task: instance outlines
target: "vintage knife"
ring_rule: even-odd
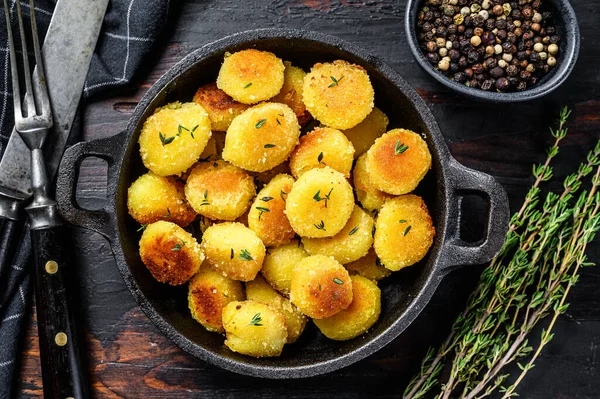
[[[107,8],[108,0],[58,0],[42,48],[42,52],[53,113],[54,125],[49,135],[50,139],[45,148],[49,180],[53,179],[64,150],[83,89],[85,80]],[[30,160],[30,152],[14,128],[0,164],[0,283],[5,280],[4,275],[12,258],[11,249],[15,247],[15,238],[17,234],[22,204],[31,197]],[[4,296],[0,301],[0,310],[3,306]]]

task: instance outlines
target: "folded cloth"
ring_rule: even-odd
[[[82,100],[84,102],[95,94],[116,89],[129,83],[145,56],[156,41],[166,22],[169,6],[169,0],[112,0],[109,5],[87,77]],[[19,346],[30,304],[32,292],[30,281],[31,264],[30,260],[31,244],[27,227],[22,231],[6,281],[2,286],[9,297],[0,321],[0,398],[10,398],[13,381],[16,379],[16,370]],[[4,59],[0,68],[0,156],[2,156],[14,124],[12,105],[12,94],[8,66],[8,46],[6,25],[2,23],[0,27],[0,58]],[[41,37],[44,36],[50,21],[56,0],[37,0],[35,6],[36,18]],[[15,4],[17,0],[9,0],[9,10],[12,21],[13,33],[17,28]],[[29,16],[29,1],[20,1],[25,21]],[[71,132],[70,142],[75,142],[80,135],[80,130],[74,127]]]

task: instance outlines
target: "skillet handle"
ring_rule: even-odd
[[[451,159],[448,172],[449,180],[448,186],[450,209],[457,209],[450,216],[448,227],[448,237],[444,245],[442,256],[443,261],[442,272],[447,273],[463,265],[481,264],[490,261],[499,251],[503,245],[508,228],[510,213],[508,199],[505,191],[495,178],[487,174],[470,169]],[[487,202],[488,208],[485,236],[481,241],[474,243],[465,242],[459,238],[459,231],[461,219],[466,216],[461,214],[460,207],[460,198],[466,195],[476,195],[482,198]]]
[[[110,241],[112,237],[116,220],[114,213],[115,200],[119,170],[126,146],[127,132],[125,131],[113,136],[102,139],[77,143],[66,150],[58,170],[56,198],[60,215],[68,223],[100,233]],[[106,161],[108,165],[108,183],[107,200],[102,210],[87,210],[80,207],[76,201],[76,190],[81,164],[87,157],[97,157]]]

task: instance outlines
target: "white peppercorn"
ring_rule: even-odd
[[[512,54],[508,53],[504,53],[502,56],[502,59],[507,62],[511,62],[513,58]]]
[[[473,45],[475,47],[479,46],[481,43],[481,38],[478,36],[475,35],[471,37],[470,41],[471,45]]]
[[[533,47],[534,51],[538,52],[538,53],[543,51],[544,49],[544,45],[541,43],[536,43]]]
[[[465,6],[466,7],[464,7],[460,10],[460,14],[463,14],[461,15],[466,16],[470,14],[471,12],[470,8]]]
[[[496,44],[494,47],[495,54],[501,54],[503,51],[502,46],[500,44]]]
[[[541,60],[546,60],[548,58],[548,54],[545,52],[541,52],[538,54]]]
[[[489,18],[489,14],[488,11],[484,10],[480,10],[482,11],[479,11],[478,15],[482,17],[486,20]]]
[[[498,61],[498,66],[502,68],[506,68],[507,64],[508,66],[507,62],[503,59],[502,59]]]
[[[450,4],[454,6],[458,5],[458,0],[450,0],[449,3]]]
[[[436,44],[438,48],[445,47],[446,41],[444,38],[436,38]]]
[[[526,71],[530,73],[533,73],[535,70],[535,66],[532,64],[528,64],[526,68]]]
[[[446,42],[445,48],[448,50],[452,49],[453,46],[452,41],[448,40]]]
[[[471,5],[470,10],[473,13],[478,13],[481,9],[481,5],[475,3]]]
[[[448,49],[444,47],[443,47],[439,49],[439,54],[442,58],[443,57],[447,56],[448,52]]]
[[[445,71],[449,69],[450,64],[447,60],[443,59],[438,63],[438,68],[443,71]]]
[[[538,23],[542,21],[542,14],[535,12],[532,18],[532,20],[534,23]]]
[[[557,62],[556,58],[552,57],[548,57],[547,62],[548,66],[553,67],[555,66]]]
[[[489,0],[483,0],[481,5],[484,10],[486,10],[490,8],[491,6],[491,1]]]
[[[558,53],[559,49],[558,45],[554,44],[550,44],[548,47],[548,53],[552,55]]]

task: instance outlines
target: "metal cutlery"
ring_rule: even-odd
[[[73,305],[69,293],[68,275],[72,270],[65,240],[67,235],[58,214],[56,203],[49,195],[49,181],[43,151],[44,143],[53,124],[53,120],[34,12],[30,13],[32,35],[36,67],[32,77],[30,72],[26,39],[20,2],[16,1],[16,6],[23,59],[23,74],[25,82],[25,94],[21,96],[18,66],[7,1],[4,0],[5,12],[8,33],[15,119],[15,129],[31,153],[31,188],[33,199],[25,209],[29,216],[34,259],[34,277],[36,292],[36,305],[44,397],[49,398],[82,398],[89,397],[86,376],[82,367],[78,327],[75,321]],[[30,0],[30,10],[35,10],[34,1]]]

